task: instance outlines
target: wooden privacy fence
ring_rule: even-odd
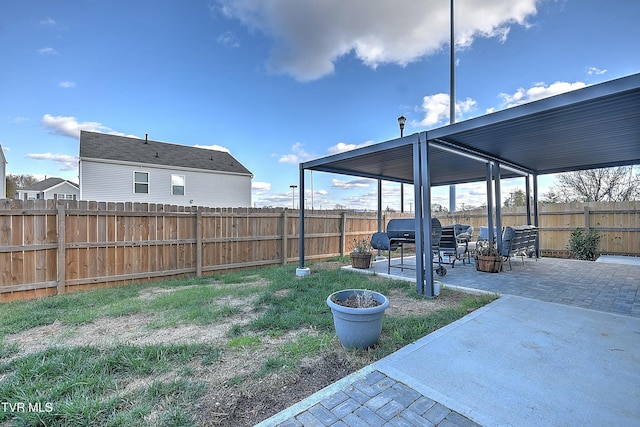
[[[79,290],[141,282],[188,275],[198,276],[218,271],[297,262],[299,250],[299,211],[286,209],[223,209],[130,203],[117,203],[40,200],[34,201],[1,200],[0,205],[0,301],[38,297]],[[570,232],[579,226],[595,229],[602,235],[601,252],[611,254],[640,255],[640,201],[625,204],[543,205],[540,209],[540,242],[543,255],[565,256]],[[369,238],[378,228],[377,214],[346,211],[306,211],[305,216],[305,257],[310,260],[346,255],[351,249],[355,238]],[[486,223],[486,212],[482,210],[435,214],[445,224],[458,222],[472,224],[476,230]],[[523,209],[503,209],[503,225],[517,225],[526,223]],[[411,213],[384,213],[383,226],[390,218],[411,217]]]
[[[200,275],[212,272],[259,266],[283,264],[298,260],[299,246],[299,212],[286,209],[221,209],[135,203],[118,203],[39,200],[32,201],[2,200],[0,204],[0,301],[38,297],[77,290],[119,285],[186,275]],[[323,211],[305,215],[305,254],[307,259],[317,259],[343,255],[352,248],[353,238],[368,237],[376,226],[372,224],[371,214]]]
[[[640,256],[640,200],[629,202],[598,202],[554,204],[539,204],[540,248],[542,256],[569,257],[567,247],[571,232],[578,228],[582,228],[596,230],[601,236],[599,252],[603,254],[629,256]],[[473,225],[477,233],[480,226],[487,224],[487,214],[486,209],[477,209],[450,213],[434,213],[443,224],[462,223]],[[526,214],[524,206],[514,208],[502,208],[502,226],[526,224]]]

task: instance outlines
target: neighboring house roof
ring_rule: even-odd
[[[52,177],[36,183],[26,187],[20,188],[17,190],[24,191],[36,191],[41,192],[49,189],[65,182],[75,187],[75,188],[79,188],[78,185],[70,181],[65,180],[61,178]]]
[[[206,149],[142,139],[91,132],[81,130],[80,141],[80,159],[99,159],[122,162],[129,162],[207,170],[212,171],[252,175],[248,169],[227,152]]]

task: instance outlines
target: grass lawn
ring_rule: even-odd
[[[295,277],[295,265],[250,270],[222,275],[169,281],[76,293],[34,300],[3,303],[0,309],[0,426],[62,426],[79,425],[132,426],[252,425],[338,379],[390,353],[492,301],[496,297],[471,295],[444,289],[439,298],[431,300],[416,297],[413,284],[343,271],[338,267],[349,262],[342,259],[312,265],[310,276]],[[388,295],[391,303],[384,320],[382,338],[374,349],[344,351],[335,336],[331,314],[324,300],[331,292],[347,288],[368,288]]]

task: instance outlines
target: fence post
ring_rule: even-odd
[[[66,217],[65,204],[60,202],[57,209],[57,220],[58,262],[58,278],[57,293],[61,294],[65,293],[66,281]]]
[[[282,234],[281,232],[282,238],[282,265],[286,265],[288,256],[288,240],[287,225],[288,217],[287,213],[288,209],[284,208],[282,215]]]
[[[340,247],[340,256],[343,257],[345,256],[346,236],[346,213],[344,210],[341,215],[341,226]]]
[[[202,277],[202,253],[203,249],[202,244],[202,237],[203,233],[202,228],[202,210],[198,206],[196,214],[196,277]]]
[[[584,209],[584,216],[585,228],[585,232],[589,233],[590,229],[590,213],[589,206],[585,206]]]

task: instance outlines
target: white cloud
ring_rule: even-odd
[[[238,48],[240,47],[240,43],[238,39],[233,32],[229,31],[226,31],[218,36],[217,41],[220,44],[225,47],[230,48]]]
[[[370,145],[374,142],[372,141],[368,141],[360,144],[348,144],[341,142],[335,145],[330,147],[326,150],[328,154],[335,154],[344,152],[356,149],[362,147]]]
[[[49,17],[46,18],[40,21],[40,24],[45,25],[47,25],[52,26],[56,24],[56,21]]]
[[[529,89],[519,88],[515,93],[511,94],[501,93],[500,96],[503,100],[502,108],[507,108],[531,102],[563,93],[583,88],[587,85],[582,82],[568,83],[570,82],[556,82],[548,86],[543,83],[538,83]]]
[[[230,150],[226,147],[215,144],[209,145],[201,145],[197,144],[193,146],[195,147],[205,149],[213,150],[216,151],[220,151],[230,153]]]
[[[291,147],[292,153],[281,155],[278,161],[280,163],[297,164],[309,160],[315,156],[310,153],[306,152],[303,148],[303,143],[297,142]]]
[[[271,189],[271,183],[263,182],[252,182],[252,193],[256,195],[259,195],[268,193]]]
[[[419,123],[413,123],[414,126],[424,126],[428,127],[440,124],[448,123],[450,114],[450,108],[449,95],[444,93],[440,93],[430,96],[424,96],[421,111],[424,112],[424,117]],[[458,101],[456,103],[456,118],[471,111],[476,105],[476,101],[468,97],[466,100]]]
[[[77,85],[76,84],[75,82],[67,81],[61,81],[58,86],[62,88],[73,88]]]
[[[345,181],[337,179],[332,179],[332,187],[350,190],[348,189],[365,188],[369,188],[369,187],[373,181],[370,179],[363,178],[359,179],[356,179],[348,181]]]
[[[449,43],[449,2],[440,0],[406,0],[402,2],[361,0],[299,0],[295,1],[279,0],[218,0],[222,15],[228,18],[235,18],[251,29],[264,33],[274,41],[268,60],[269,67],[275,72],[288,74],[301,81],[314,80],[333,73],[335,62],[342,56],[352,54],[369,67],[374,68],[384,64],[396,64],[404,66],[423,57],[437,53]],[[536,14],[536,5],[540,0],[468,0],[456,7],[456,44],[468,48],[477,37],[494,38],[504,42],[512,25],[528,26],[527,19]]]
[[[50,47],[46,47],[44,48],[38,49],[38,53],[42,54],[43,55],[58,55],[58,52],[54,49]]]
[[[125,135],[124,133],[115,131],[108,127],[98,122],[78,122],[75,117],[67,116],[53,116],[49,114],[45,114],[41,120],[41,124],[49,133],[57,135],[75,138],[79,138],[81,130],[104,133],[107,134],[123,136],[136,137],[135,135]]]
[[[60,171],[66,171],[77,170],[78,166],[78,158],[79,157],[61,154],[44,153],[39,154],[28,154],[27,157],[33,159],[37,160],[41,160],[52,161],[60,164],[61,166]]]
[[[588,67],[587,70],[587,74],[590,75],[602,75],[606,73],[608,71],[605,69],[599,69],[595,67]]]

